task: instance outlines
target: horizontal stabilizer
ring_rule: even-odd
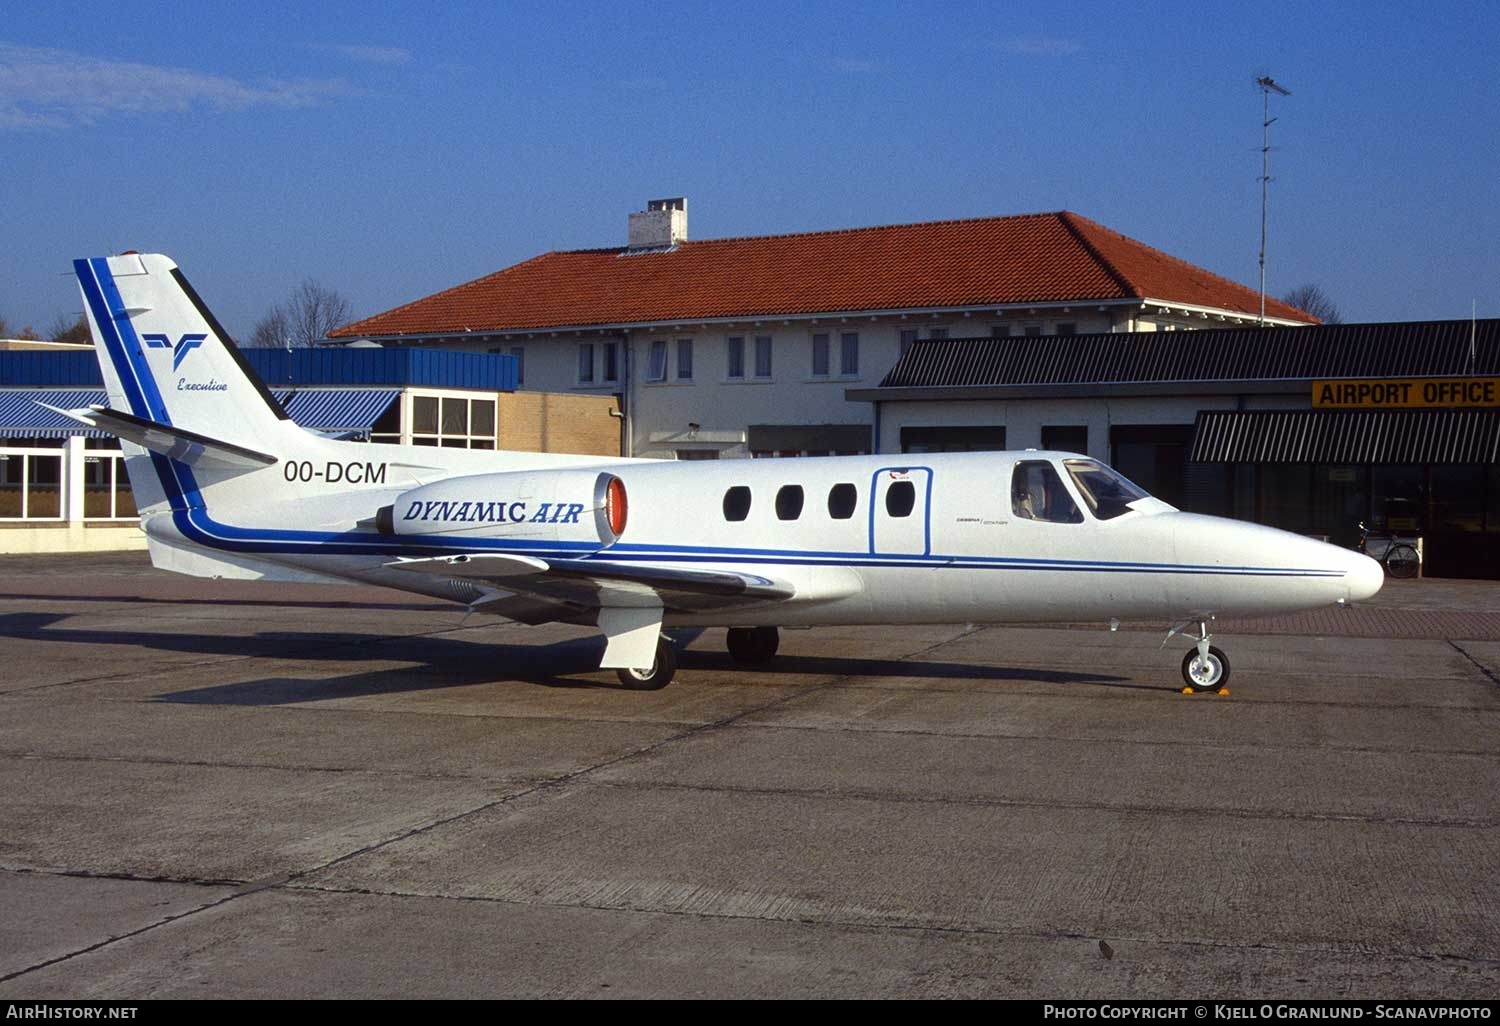
[[[69,410],[43,404],[45,408],[89,426],[106,430],[122,439],[190,466],[198,466],[206,463],[244,470],[258,469],[278,463],[277,457],[203,435],[138,417],[105,407],[98,406]]]

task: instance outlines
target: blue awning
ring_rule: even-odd
[[[39,402],[66,409],[72,409],[108,403],[104,390],[54,390],[20,389],[16,390],[0,390],[0,438],[58,438],[67,436],[110,437],[108,432],[90,428],[41,406]]]
[[[311,430],[345,432],[367,432],[400,394],[400,390],[386,389],[375,390],[325,389],[298,389],[294,390],[279,390],[274,393],[289,415],[298,425]]]

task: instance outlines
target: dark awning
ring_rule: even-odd
[[[830,424],[809,425],[748,425],[746,446],[753,452],[802,452],[869,453],[872,447],[872,429],[870,425]]]
[[[1221,463],[1286,463],[1467,464],[1490,463],[1500,460],[1500,409],[1468,410],[1414,409],[1408,410],[1292,411],[1205,411],[1198,413],[1190,456],[1191,461]]]

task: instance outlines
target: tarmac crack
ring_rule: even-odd
[[[4,983],[34,972],[92,953],[201,913],[221,906],[242,895],[238,891],[201,905],[165,916],[156,921],[126,932],[108,937],[100,941],[62,954],[0,976],[0,983]],[[189,883],[194,881],[170,881],[174,883]]]
[[[1363,944],[1357,947],[1330,943],[1255,942],[1240,943],[1207,938],[1165,937],[1116,933],[1098,934],[1081,932],[1014,929],[975,923],[941,924],[844,917],[797,915],[777,916],[717,911],[548,900],[527,901],[515,898],[484,895],[453,895],[430,892],[329,885],[302,881],[289,883],[287,890],[322,894],[362,896],[411,900],[429,900],[533,908],[571,909],[628,915],[651,915],[700,920],[772,922],[820,928],[900,933],[969,936],[1042,941],[1065,940],[1095,941],[1107,939],[1115,946],[1132,943],[1172,945],[1233,951],[1246,950],[1315,955],[1342,952],[1434,962],[1479,970],[1500,969],[1500,960],[1460,954],[1393,948],[1381,950]]]
[[[1491,684],[1500,685],[1500,677],[1486,665],[1475,657],[1455,641],[1449,639],[1448,644],[1457,651],[1467,660],[1476,667]]]
[[[630,791],[668,790],[755,796],[839,800],[854,800],[906,804],[984,808],[1009,808],[1108,812],[1126,814],[1216,817],[1273,821],[1355,823],[1379,826],[1403,826],[1487,830],[1500,826],[1500,820],[1452,818],[1429,818],[1331,813],[1305,813],[1230,807],[1179,806],[1073,801],[1050,801],[894,793],[854,789],[833,789],[754,787],[727,785],[701,785],[664,782],[600,781],[597,786]]]
[[[1213,751],[1235,750],[1264,754],[1286,751],[1332,751],[1355,754],[1425,755],[1500,758],[1492,748],[1474,749],[1383,748],[1373,746],[1320,743],[1228,744],[1211,740],[1189,740],[1185,741],[1124,738],[1116,736],[1063,735],[1015,733],[983,733],[906,728],[894,729],[858,726],[851,724],[821,724],[759,722],[737,725],[738,730],[793,731],[815,733],[867,735],[985,741],[1030,741],[1094,745],[1113,744],[1146,747],[1177,748]]]
[[[318,889],[304,882],[306,878],[382,848],[535,794],[564,787],[587,775],[655,751],[668,744],[727,726],[747,716],[834,686],[849,675],[843,675],[742,710],[714,721],[696,725],[661,740],[580,769],[561,774],[458,813],[443,817],[369,844],[312,867],[247,883],[217,900],[164,917],[157,921],[43,961],[0,977],[0,983],[89,954],[249,896],[270,890],[292,886]],[[902,657],[912,658],[972,634],[976,629],[970,630]],[[462,626],[434,633],[466,629]]]

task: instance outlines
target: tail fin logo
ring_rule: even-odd
[[[192,350],[200,346],[207,338],[207,334],[184,334],[174,343],[169,336],[162,334],[142,334],[142,341],[151,349],[171,349],[174,355],[173,360],[173,371],[177,370],[184,359]]]

